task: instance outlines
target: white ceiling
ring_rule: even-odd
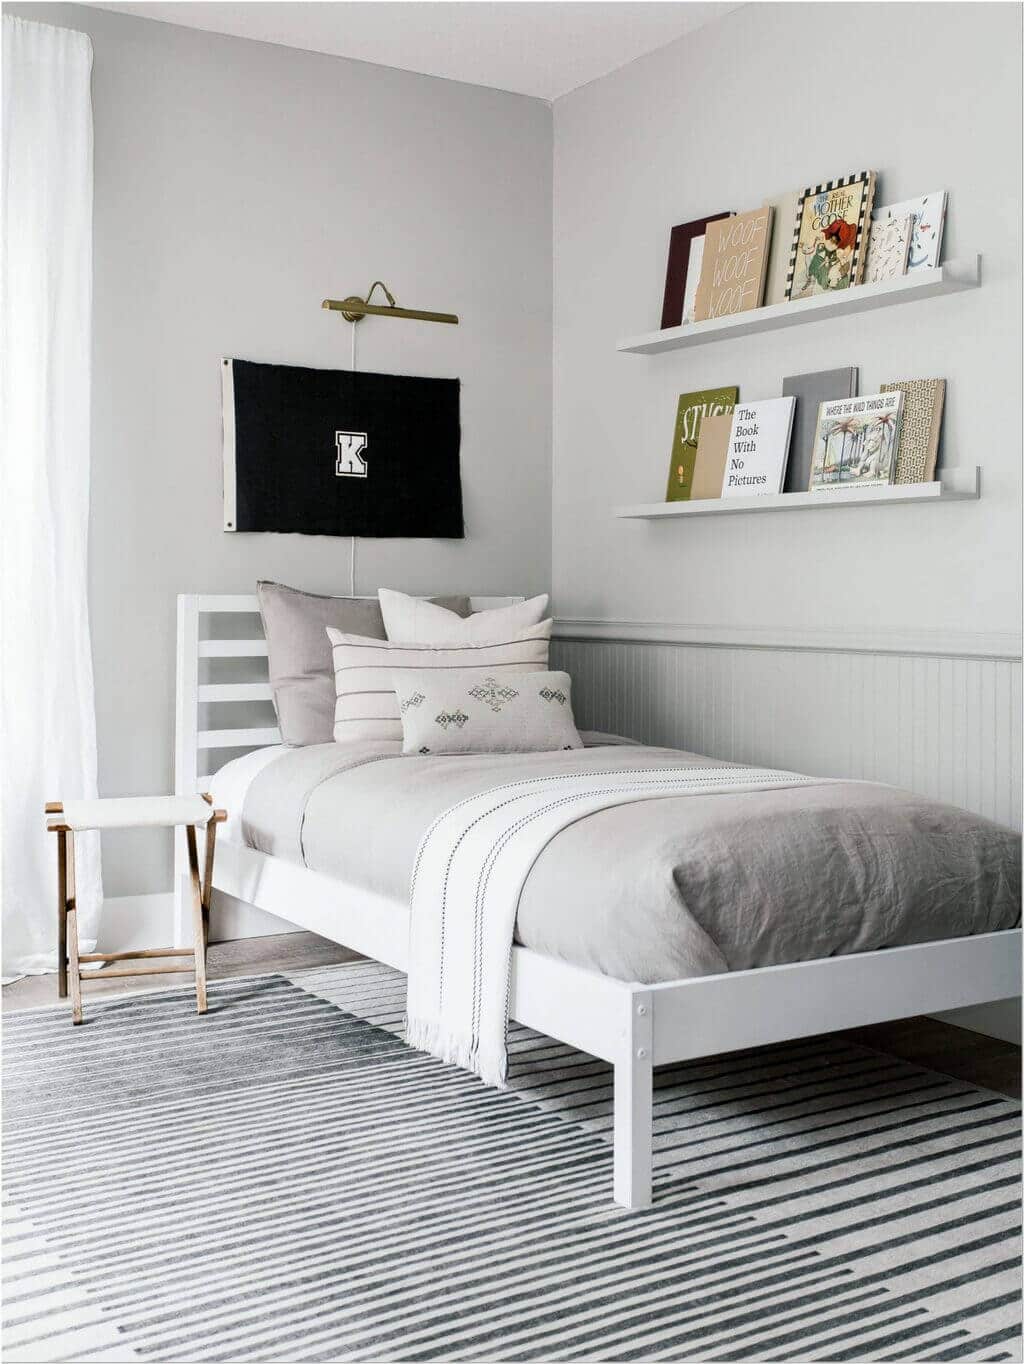
[[[606,0],[601,4],[583,0],[352,0],[223,2],[219,0],[151,0],[147,3],[109,3],[102,0],[98,7],[171,23],[355,59],[552,100],[686,34],[740,6],[715,0]]]

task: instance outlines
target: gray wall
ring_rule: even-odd
[[[996,4],[854,5],[751,5],[555,103],[553,587],[562,621],[558,657],[574,674],[583,723],[720,757],[903,785],[1020,826],[1020,198],[992,190],[1021,159],[1019,91],[1021,7]],[[754,208],[766,197],[864,167],[878,170],[881,203],[947,187],[946,255],[983,253],[983,287],[976,291],[655,357],[616,354],[616,339],[658,328],[670,226],[711,212]],[[774,513],[647,523],[612,519],[613,506],[663,499],[678,394],[705,387],[737,383],[745,400],[778,395],[786,374],[857,364],[864,393],[887,379],[944,376],[948,381],[943,460],[983,467],[981,500],[957,504]],[[1020,1040],[1019,1010],[1013,1005],[958,1015],[955,1021]]]
[[[1020,201],[1015,189],[992,192],[1021,160],[1019,89],[1021,7],[1001,4],[838,4],[749,5],[555,103],[554,586],[560,613],[574,617],[677,622],[691,625],[829,630],[1020,632]],[[748,210],[774,194],[866,166],[878,170],[882,203],[948,187],[947,256],[983,252],[983,287],[977,291],[654,357],[616,354],[616,340],[659,326],[669,228],[675,223],[725,209]],[[746,400],[778,395],[785,375],[846,364],[860,365],[862,393],[890,378],[944,376],[949,380],[944,447],[946,462],[983,465],[983,497],[976,503],[730,517],[657,523],[615,521],[610,512],[616,503],[659,501],[664,494],[678,394],[735,382]]]
[[[548,588],[550,571],[551,273],[551,110],[541,101],[384,68],[75,6],[10,5],[7,12],[87,31],[94,41],[95,197],[94,415],[90,593],[97,696],[101,794],[172,790],[173,672],[176,593],[185,591],[250,592],[261,576],[324,591],[348,591],[349,541],[286,535],[228,535],[221,532],[220,356],[329,367],[349,365],[350,326],[318,306],[322,298],[362,291],[379,276],[407,306],[456,311],[459,328],[368,319],[358,325],[358,367],[388,372],[461,377],[466,541],[362,541],[356,587],[530,594]],[[122,835],[105,843],[105,893],[165,890],[171,885],[169,841],[161,836]]]

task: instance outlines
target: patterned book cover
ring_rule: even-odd
[[[877,218],[885,217],[897,218],[910,214],[914,219],[907,267],[908,273],[920,269],[935,268],[940,264],[942,240],[946,211],[947,191],[936,191],[920,197],[879,208],[873,216]]]
[[[901,392],[903,396],[903,411],[896,463],[894,483],[902,484],[932,481],[935,475],[945,391],[945,379],[924,379],[907,381],[895,381],[881,385],[881,393]]]
[[[875,171],[863,171],[852,175],[808,188],[801,195],[793,233],[787,282],[787,299],[794,300],[849,287],[862,282],[867,246],[867,235],[875,189]]]
[[[679,395],[666,497],[667,502],[690,500],[701,424],[705,416],[732,411],[738,399],[739,390],[736,386]]]
[[[914,220],[913,215],[909,214],[899,217],[875,218],[871,223],[867,258],[864,283],[878,283],[900,277],[906,273],[908,256]]]
[[[903,399],[903,392],[894,391],[821,403],[813,450],[809,491],[831,491],[845,488],[888,485],[893,481]]]

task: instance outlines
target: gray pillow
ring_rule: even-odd
[[[386,636],[378,600],[313,594],[271,582],[257,582],[257,595],[268,647],[269,677],[283,743],[297,747],[333,741],[335,699],[332,654],[325,628],[329,626],[346,633],[384,640]],[[472,613],[468,596],[431,598],[433,602],[466,617]]]

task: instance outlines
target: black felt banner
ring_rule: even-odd
[[[460,468],[459,381],[265,364],[234,359],[223,361],[225,530],[268,531],[344,536],[463,538]]]

